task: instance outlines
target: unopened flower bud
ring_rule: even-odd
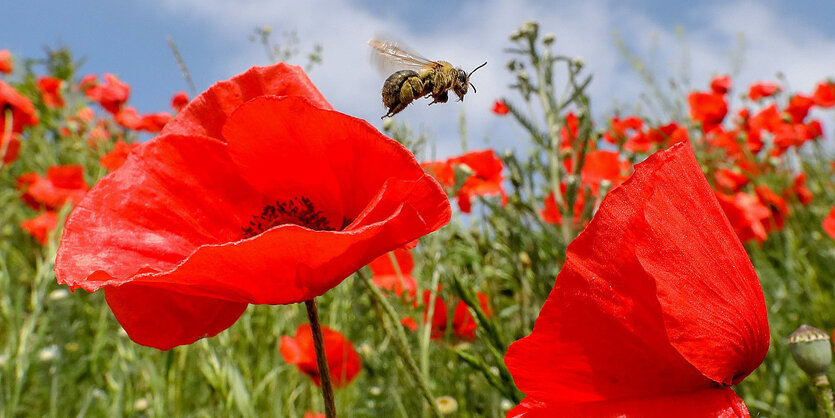
[[[584,59],[583,58],[578,56],[572,59],[572,62],[575,67],[579,69],[584,67],[585,63]]]
[[[521,24],[519,31],[525,36],[533,39],[537,38],[539,25],[537,21],[533,20],[529,20]]]
[[[814,380],[818,380],[822,375],[824,378],[832,360],[832,348],[830,344],[830,336],[821,330],[804,324],[800,326],[797,330],[790,335],[787,341],[789,345],[790,351],[795,361],[801,369],[809,375]]]
[[[553,44],[555,40],[555,34],[550,32],[543,36],[543,41],[542,39],[543,44],[547,46]]]

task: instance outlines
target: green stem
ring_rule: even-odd
[[[11,109],[6,109],[5,114],[4,131],[0,140],[0,167],[3,167],[5,164],[5,160],[6,154],[12,138],[13,120],[13,113]]]
[[[833,397],[833,390],[828,378],[826,375],[821,375],[813,378],[813,383],[817,397],[816,397],[824,417],[829,418],[835,418],[835,397]]]
[[[305,301],[308,316],[311,327],[316,355],[317,363],[321,386],[325,407],[325,413],[327,418],[337,418],[335,405],[333,388],[331,383],[329,369],[326,357],[321,327],[319,321],[318,310],[315,299]]]
[[[393,307],[373,283],[369,275],[367,275],[361,270],[357,273],[363,283],[369,291],[373,301],[383,307],[383,310],[392,326],[393,330],[393,340],[398,351],[407,368],[417,382],[419,390],[429,405],[430,409],[436,418],[442,417],[430,389],[427,381],[420,371],[414,358],[411,354],[408,348],[407,339],[403,328],[400,324],[399,318]]]

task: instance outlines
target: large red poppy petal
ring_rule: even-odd
[[[351,274],[381,254],[399,247],[429,232],[419,214],[410,205],[404,205],[388,219],[351,231],[316,231],[293,224],[278,226],[250,239],[221,245],[208,245],[200,248],[178,266],[170,271],[159,273],[152,272],[138,275],[132,279],[134,283],[152,283],[185,293],[254,304],[282,304],[297,303],[319,296],[335,286]],[[99,286],[118,283],[104,274],[94,279],[101,280]]]
[[[94,291],[105,283],[95,278],[117,279],[112,284],[122,283],[141,271],[165,271],[181,263],[201,245],[224,243],[241,239],[243,226],[247,225],[253,213],[259,213],[263,206],[262,198],[238,176],[221,142],[202,137],[163,136],[144,144],[135,150],[124,166],[100,180],[69,216],[57,256],[55,270],[59,282]]]
[[[212,337],[231,326],[246,309],[247,304],[230,302],[217,299],[183,294],[163,288],[128,283],[120,286],[113,286],[105,288],[105,294],[108,304],[119,322],[134,342],[162,350],[167,350],[179,345],[190,344],[202,338]]]
[[[722,389],[707,389],[689,394],[621,401],[605,401],[574,405],[556,405],[527,398],[519,405],[507,413],[507,417],[541,418],[548,418],[557,416],[594,417],[600,418],[645,417],[667,417],[672,416],[684,418],[735,418],[750,417],[749,413],[742,399],[729,388]]]
[[[201,135],[222,139],[222,129],[227,119],[237,107],[254,98],[265,95],[292,96],[303,97],[316,106],[325,109],[333,109],[300,67],[281,63],[270,66],[254,67],[243,73],[228,80],[217,82],[193,100],[165,125],[162,134],[182,134]]]
[[[747,257],[717,204],[687,144],[682,143],[649,158],[626,183],[612,191],[587,229],[569,247],[565,264],[531,334],[511,346],[505,359],[521,391],[540,400],[568,403],[639,398],[687,392],[734,380],[747,374],[761,362],[768,344],[768,331],[762,293]]]
[[[239,166],[243,176],[267,196],[283,196],[304,195],[312,200],[317,208],[333,217],[342,212],[342,217],[351,222],[363,211],[389,179],[418,180],[425,175],[411,152],[395,141],[384,136],[366,122],[337,112],[321,109],[298,97],[261,97],[244,104],[227,121],[223,134],[229,144],[230,155]]]

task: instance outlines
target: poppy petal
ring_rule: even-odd
[[[162,271],[173,268],[202,245],[223,243],[240,239],[243,227],[250,219],[245,215],[260,211],[263,205],[260,195],[236,174],[222,142],[201,137],[184,137],[171,135],[157,138],[138,147],[121,168],[101,179],[78,205],[68,218],[56,260],[55,270],[59,282],[94,291],[106,284],[102,279],[116,281],[109,284],[120,284],[141,271]]]
[[[568,248],[566,262],[539,316],[533,334],[512,344],[505,359],[520,389],[537,400],[561,403],[575,403],[630,399],[677,394],[738,382],[760,364],[768,348],[769,336],[763,294],[750,261],[717,203],[687,143],[680,143],[647,159],[626,182],[608,195],[590,225]]]
[[[183,134],[202,135],[222,140],[222,129],[227,119],[237,107],[254,98],[265,95],[292,96],[303,97],[316,106],[325,109],[333,109],[300,67],[282,63],[270,66],[256,66],[243,73],[228,80],[217,82],[190,102],[172,119],[164,127],[162,134]]]
[[[721,389],[706,389],[693,393],[681,395],[622,401],[604,401],[577,405],[559,406],[537,401],[528,397],[518,406],[508,412],[507,417],[544,418],[559,416],[616,417],[652,417],[673,416],[685,418],[695,418],[712,417],[721,418],[750,417],[749,413],[742,399],[729,388]]]
[[[134,342],[162,350],[168,350],[178,345],[189,344],[203,338],[211,337],[230,327],[246,309],[247,304],[230,302],[217,299],[184,294],[162,288],[132,284],[132,282],[121,286],[112,286],[105,289],[106,300],[116,318]]]

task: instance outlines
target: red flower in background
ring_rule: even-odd
[[[412,300],[416,298],[417,284],[416,279],[411,275],[414,265],[412,256],[409,250],[400,248],[393,251],[394,252],[384,254],[377,258],[368,265],[373,272],[372,281],[376,286],[390,291],[399,297],[403,297],[404,290],[408,296],[408,299]],[[398,265],[396,268],[392,262],[390,253],[394,255]]]
[[[403,146],[379,133],[364,121],[313,104],[327,103],[299,67],[280,64],[267,67],[256,67],[232,79],[216,84],[191,102],[163,129],[169,133],[137,146],[122,167],[100,180],[68,218],[54,267],[59,282],[93,291],[103,287],[108,304],[130,337],[139,344],[166,349],[217,334],[233,324],[249,304],[290,304],[319,296],[374,259],[445,225],[450,217],[449,201],[438,183],[422,170],[412,154]]]
[[[36,210],[44,208],[51,210],[58,209],[68,202],[74,205],[80,202],[86,194],[89,187],[84,179],[83,166],[79,165],[63,165],[48,167],[46,178],[34,173],[24,173],[17,178],[17,189],[22,192],[22,200],[29,206]]]
[[[477,325],[474,318],[465,302],[459,301],[455,308],[452,320],[451,327],[452,334],[458,338],[471,341],[475,339],[475,332]],[[448,312],[448,307],[440,295],[441,289],[440,286],[436,295],[432,319],[431,339],[438,339],[445,336],[449,325]],[[487,317],[492,316],[492,311],[489,307],[488,299],[486,295],[480,292],[475,292],[482,310]],[[431,293],[428,289],[423,292],[424,312],[424,324],[428,319],[431,297]]]
[[[455,173],[453,166],[449,160],[445,160],[443,161],[433,161],[421,163],[421,167],[428,173],[434,177],[443,187],[448,188],[454,187],[456,182]]]
[[[688,95],[688,101],[690,109],[690,115],[693,120],[701,123],[703,132],[709,132],[721,124],[728,112],[727,104],[724,95],[715,93],[697,92],[693,92]]]
[[[687,129],[673,121],[667,124],[649,130],[646,135],[646,140],[650,143],[667,147],[671,146],[676,143],[685,141],[689,141],[689,135]]]
[[[94,79],[83,78],[80,87],[89,99],[100,104],[106,110],[116,116],[128,99],[130,94],[130,86],[118,79],[115,75],[108,73],[104,75],[105,84],[98,84]]]
[[[21,145],[21,142],[18,134],[13,134],[7,138],[0,132],[0,166],[14,162],[18,158]]]
[[[766,97],[769,97],[775,94],[781,90],[779,85],[774,82],[758,82],[752,84],[749,88],[748,97],[752,100],[756,101]]]
[[[766,185],[756,185],[754,190],[761,203],[767,207],[771,213],[771,221],[765,224],[767,232],[770,232],[782,229],[785,225],[785,218],[789,215],[790,211],[784,199],[774,192]]]
[[[60,91],[63,81],[62,79],[55,77],[48,76],[38,77],[37,86],[40,92],[44,104],[52,108],[62,108],[65,103]]]
[[[833,239],[835,239],[835,205],[834,205],[828,215],[823,219],[822,226],[823,230]]]
[[[5,49],[0,51],[0,73],[9,74],[13,72],[13,66],[12,57],[10,51]]]
[[[340,333],[322,325],[323,343],[329,371],[332,382],[335,387],[343,387],[348,385],[359,373],[362,367],[360,358],[350,341]],[[300,371],[308,375],[316,385],[320,385],[320,380],[311,328],[309,324],[303,324],[298,327],[295,337],[281,336],[280,351],[285,361],[298,367]]]
[[[131,151],[139,146],[138,142],[129,144],[121,140],[120,140],[115,143],[113,150],[100,158],[101,165],[110,171],[114,171],[123,165]]]
[[[171,118],[171,114],[167,112],[158,112],[154,113],[146,114],[141,117],[140,123],[138,129],[144,131],[151,133],[156,133],[160,132]]]
[[[802,123],[806,117],[810,109],[814,105],[814,101],[812,97],[800,94],[795,94],[790,100],[788,105],[785,110],[791,117],[794,123]]]
[[[180,91],[176,93],[171,97],[170,107],[176,112],[180,112],[189,102],[189,99],[187,93],[183,91]]]
[[[726,94],[730,90],[732,86],[732,82],[731,78],[727,75],[721,76],[715,76],[711,81],[710,86],[711,90],[715,93],[722,94]]]
[[[744,403],[728,386],[738,383],[761,363],[768,349],[769,335],[764,297],[752,265],[712,193],[688,144],[680,144],[649,157],[623,185],[609,193],[589,226],[569,245],[565,264],[537,320],[533,333],[511,345],[505,359],[517,385],[528,397],[507,416],[543,417],[560,416],[748,416]]]
[[[10,112],[12,120],[12,133],[21,133],[24,127],[37,125],[39,121],[33,104],[29,99],[17,92],[15,88],[0,80],[0,111],[0,135],[6,131],[6,121]]]
[[[305,418],[326,418],[326,415],[322,413],[317,413],[309,411],[306,411],[304,416],[302,417]]]
[[[797,198],[799,202],[805,205],[810,204],[813,198],[813,195],[806,185],[806,172],[801,172],[796,175],[792,182],[791,191]]]
[[[738,192],[733,195],[727,195],[722,193],[716,192],[716,196],[720,205],[735,231],[740,241],[747,242],[754,239],[761,243],[767,238],[767,230],[765,225],[771,216],[771,212],[768,207],[764,206],[757,196],[752,195],[742,192]]]
[[[492,112],[498,115],[505,115],[509,113],[509,109],[505,102],[502,100],[496,100],[493,105],[491,109]]]
[[[548,194],[544,200],[544,208],[539,212],[544,222],[556,225],[562,225],[562,210],[557,203],[555,195],[553,191]],[[573,222],[575,226],[579,225],[582,214],[585,207],[585,195],[582,189],[578,189],[572,211],[573,217]],[[565,202],[565,196],[567,189],[566,183],[561,183],[560,186],[563,202]]]
[[[451,158],[449,161],[451,165],[466,165],[473,172],[465,181],[457,193],[458,204],[461,211],[465,213],[471,213],[471,196],[482,195],[500,195],[502,207],[506,205],[507,197],[502,185],[504,179],[502,175],[504,164],[494,151],[490,150],[473,151],[458,157]]]
[[[578,138],[579,132],[579,120],[573,112],[569,112],[566,116],[565,124],[563,126],[560,130],[561,143],[560,144],[560,149],[569,149],[573,147]]]
[[[813,99],[816,105],[825,108],[827,108],[835,106],[835,84],[829,81],[825,81],[818,84],[818,85],[813,95]]]
[[[21,223],[21,227],[31,235],[42,245],[46,245],[47,243],[49,234],[56,228],[58,222],[56,213],[53,211],[47,211],[34,218],[26,220]]]
[[[95,74],[88,74],[83,76],[77,86],[78,90],[85,93],[91,88],[99,83],[98,78]]]
[[[735,193],[750,182],[750,179],[744,174],[740,172],[728,169],[718,169],[714,174],[718,188],[726,192]]]

